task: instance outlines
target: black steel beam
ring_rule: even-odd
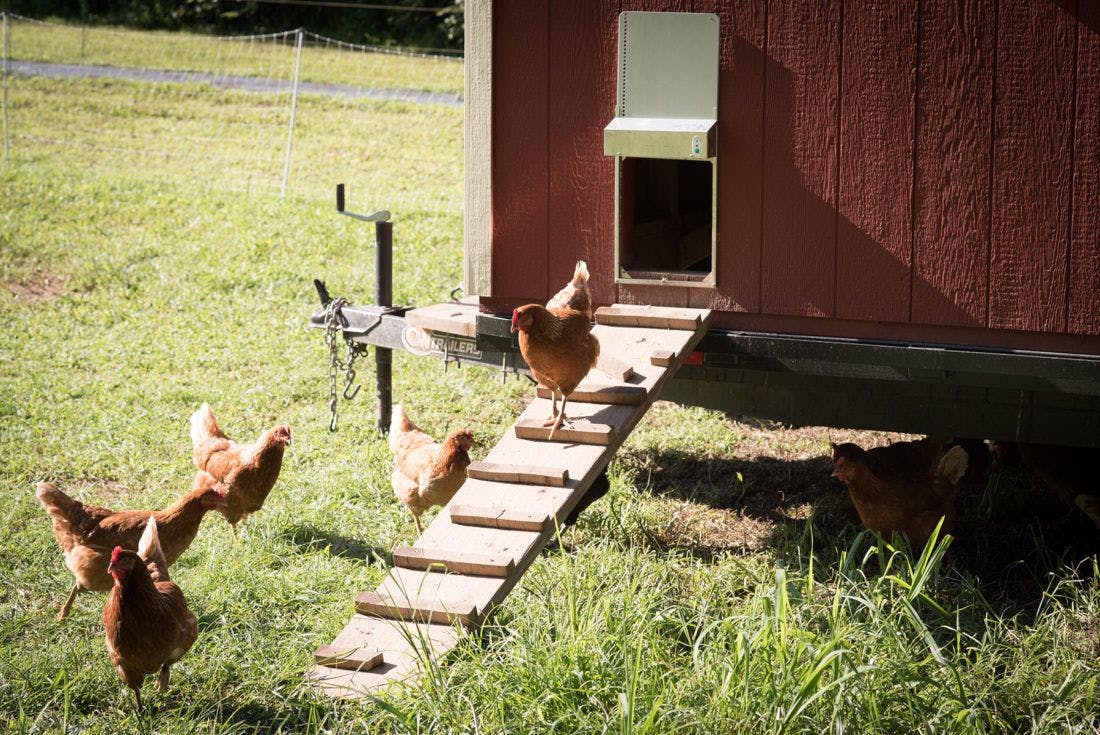
[[[700,360],[681,367],[663,396],[677,402],[792,423],[957,435],[1100,446],[1100,357],[951,346],[909,344],[712,330],[700,344]],[[513,373],[528,372],[507,318],[478,314],[476,338],[427,332],[407,324],[402,315],[367,306],[347,306],[343,310],[349,336],[362,343],[485,366]],[[323,314],[312,317],[311,326],[323,327]]]

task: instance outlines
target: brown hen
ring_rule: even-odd
[[[447,504],[466,480],[466,468],[470,463],[469,450],[473,444],[473,433],[467,429],[451,431],[441,444],[419,429],[411,420],[402,406],[398,404],[394,408],[391,422],[389,443],[394,456],[394,469],[391,480],[396,497],[407,506],[413,517],[418,533],[423,532],[419,516],[432,507]]]
[[[138,713],[142,710],[140,690],[146,676],[159,672],[157,683],[160,691],[167,689],[170,666],[181,658],[196,641],[198,633],[196,617],[192,614],[179,587],[170,580],[165,556],[159,542],[155,518],[150,516],[136,553],[117,546],[113,549],[108,570],[114,582],[102,614],[108,656],[123,682],[133,690]]]
[[[923,547],[942,517],[943,521],[941,533],[951,533],[955,517],[954,501],[957,483],[967,469],[967,454],[961,446],[954,446],[943,454],[943,439],[929,438],[921,441],[896,443],[888,446],[865,450],[852,443],[833,445],[834,470],[832,474],[845,484],[863,524],[888,539],[895,533],[906,535],[913,547]]]
[[[277,479],[281,468],[285,447],[291,444],[290,427],[283,425],[267,430],[253,444],[242,445],[230,439],[221,431],[209,405],[203,404],[190,419],[194,463],[201,473],[206,473],[226,488],[226,503],[221,511],[236,532],[236,525],[243,519],[261,508]]]
[[[596,363],[599,356],[600,346],[598,339],[591,333],[589,319],[581,312],[569,308],[547,309],[537,304],[529,304],[513,310],[511,332],[519,332],[519,348],[537,382],[552,391],[552,412],[543,425],[552,426],[550,436],[567,421],[565,410],[568,397]],[[562,400],[560,412],[556,404],[559,394]]]
[[[37,483],[36,497],[45,508],[52,522],[54,534],[64,554],[66,565],[75,577],[75,584],[57,616],[59,620],[66,618],[78,593],[86,590],[105,591],[112,589],[112,578],[107,570],[113,547],[118,546],[131,551],[137,548],[148,518],[153,517],[159,526],[164,556],[168,565],[173,564],[194,540],[205,512],[224,506],[226,496],[214,482],[200,483],[172,506],[162,511],[137,510],[116,512],[106,508],[89,505],[75,500],[50,483]]]

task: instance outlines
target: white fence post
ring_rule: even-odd
[[[281,195],[285,197],[290,171],[292,147],[295,124],[296,112],[299,84],[301,52],[304,34],[304,29],[299,28],[297,32],[295,59],[293,78],[291,112],[284,167]]]
[[[3,112],[3,162],[6,168],[9,160],[9,132],[8,93],[10,70],[9,31],[9,15],[6,11],[2,13],[3,19],[3,100],[2,104]]]

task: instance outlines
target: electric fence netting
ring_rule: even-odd
[[[61,25],[5,14],[4,20],[4,159],[9,164],[47,160],[67,167],[109,167],[113,174],[156,179],[187,178],[211,187],[331,199],[335,182],[345,181],[357,200],[395,209],[459,211],[462,197],[462,60],[340,42],[302,29],[259,35],[228,37]]]

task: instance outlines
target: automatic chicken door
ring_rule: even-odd
[[[618,75],[616,117],[604,128],[604,154],[615,157],[615,274],[617,283],[658,284],[711,287],[715,286],[717,213],[717,111],[719,56],[719,20],[713,13],[625,12],[619,15]]]

